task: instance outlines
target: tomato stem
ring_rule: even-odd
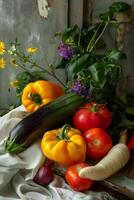
[[[99,112],[99,108],[98,104],[93,104],[91,108],[89,109],[93,112]]]

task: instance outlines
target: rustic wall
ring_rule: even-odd
[[[116,0],[100,0],[102,1],[94,0],[70,0],[72,1],[64,0],[47,0],[51,6],[48,13],[48,18],[47,20],[40,16],[39,15],[37,0],[0,0],[0,40],[4,40],[6,42],[13,41],[17,37],[22,44],[24,49],[25,48],[31,45],[36,46],[40,49],[40,53],[38,57],[39,62],[45,67],[48,60],[49,63],[54,62],[57,60],[56,54],[57,42],[54,38],[54,32],[56,31],[63,30],[67,26],[68,20],[70,25],[77,22],[81,27],[82,23],[82,15],[84,15],[82,2],[86,2],[91,1],[93,5],[93,17],[97,18],[99,13],[104,11]],[[127,89],[129,94],[134,94],[134,86],[133,82],[134,78],[133,62],[134,62],[133,56],[134,52],[134,41],[133,39],[134,25],[125,39],[124,51],[127,55],[127,60],[123,62],[124,73],[125,75],[125,80],[123,80],[122,85],[127,84]],[[0,71],[0,107],[6,107],[16,101],[15,93],[12,89],[9,93],[9,83],[15,76],[16,71],[10,66],[5,69]],[[115,42],[114,39],[114,32],[109,29],[106,39],[109,48],[113,46]],[[64,80],[64,74],[62,71],[58,71],[59,76]],[[125,0],[123,1],[134,5],[134,0]],[[68,7],[71,10],[68,14]]]
[[[57,59],[56,56],[57,41],[54,38],[54,32],[62,30],[67,26],[67,15],[68,7],[67,2],[69,2],[65,0],[61,0],[47,1],[52,4],[49,9],[48,18],[47,20],[42,17],[40,17],[38,7],[37,0],[0,0],[0,40],[2,40],[6,43],[9,43],[10,41],[14,41],[16,37],[18,38],[20,43],[22,44],[23,48],[27,48],[29,46],[35,46],[39,48],[38,60],[43,66],[47,66],[47,62],[52,63]],[[12,89],[9,93],[9,82],[14,79],[15,74],[17,71],[10,66],[7,66],[5,70],[0,70],[0,107],[5,107],[15,102],[16,100],[15,93]],[[59,72],[60,78],[64,79],[62,72]],[[47,56],[47,61],[46,59]]]

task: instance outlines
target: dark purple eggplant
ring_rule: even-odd
[[[53,102],[49,103],[46,105],[39,108],[38,110],[27,116],[18,123],[11,131],[7,140],[6,139],[5,147],[6,151],[13,154],[17,154],[23,151],[28,147],[34,142],[35,142],[37,138],[42,137],[45,132],[52,129],[57,127],[62,122],[74,113],[74,112],[83,102],[83,98],[74,93],[70,93],[66,94],[62,95],[64,96],[59,97],[55,100]]]

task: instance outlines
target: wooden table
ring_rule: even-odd
[[[95,182],[94,187],[91,189],[94,191],[105,191],[109,193],[112,196],[119,200],[130,200],[134,199],[134,154],[133,154],[127,165],[121,170],[117,173],[109,178],[103,181],[101,181]],[[63,177],[64,177],[65,171],[65,169],[60,167],[57,165],[55,165],[53,171],[54,169],[55,173]]]
[[[100,184],[106,187],[112,189],[110,190],[117,191],[119,193],[124,195],[130,199],[134,199],[134,153],[131,157],[131,158],[128,163],[124,168],[114,175],[104,181],[100,182]],[[126,199],[121,199],[124,200]]]

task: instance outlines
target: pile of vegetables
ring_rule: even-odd
[[[133,113],[133,104],[129,105],[129,100],[128,95],[117,93],[117,87],[119,79],[122,75],[122,67],[118,61],[126,56],[119,49],[114,49],[100,54],[96,51],[95,47],[99,46],[99,42],[103,43],[102,37],[112,18],[116,12],[124,11],[124,9],[129,9],[129,6],[124,6],[128,4],[120,3],[111,5],[109,12],[100,15],[101,20],[100,24],[91,25],[87,28],[80,29],[76,25],[67,29],[62,33],[57,33],[62,39],[58,49],[61,60],[55,67],[51,65],[52,69],[64,68],[66,73],[66,86],[56,84],[46,80],[40,80],[28,83],[23,89],[21,97],[21,101],[29,114],[12,129],[6,142],[5,147],[6,151],[13,154],[17,154],[29,147],[37,138],[41,137],[41,149],[44,155],[50,162],[42,166],[37,173],[34,179],[35,182],[41,185],[48,185],[53,179],[52,165],[55,163],[66,168],[65,179],[70,186],[77,191],[83,191],[92,188],[94,181],[98,181],[106,179],[124,167],[129,160],[130,154],[134,149],[134,133],[132,133],[134,128]],[[92,161],[96,161],[96,165],[92,165]],[[121,135],[119,134],[121,130]],[[119,138],[121,138],[118,143]]]

